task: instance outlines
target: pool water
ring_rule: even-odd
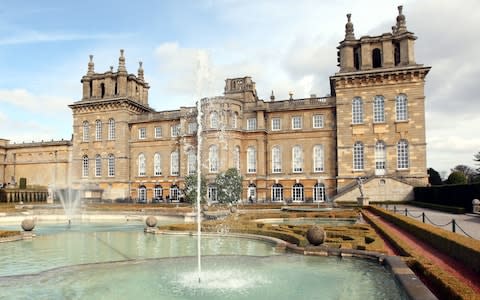
[[[144,234],[142,224],[103,225],[93,224],[80,224],[67,229],[54,225],[42,229],[38,226],[38,237],[28,240],[0,244],[0,299],[222,299],[397,299],[405,299],[403,293],[387,270],[377,263],[358,259],[343,259],[335,257],[316,257],[279,253],[270,242],[223,236],[210,236],[202,238],[202,272],[198,283],[196,252],[196,237],[185,235],[158,235]]]

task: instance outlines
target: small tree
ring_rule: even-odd
[[[467,182],[468,183],[472,183],[477,175],[478,175],[478,172],[473,168],[469,166],[465,165],[458,165],[453,169],[451,170],[452,172],[457,171],[462,173],[465,175]]]
[[[429,176],[429,183],[432,185],[442,185],[443,183],[439,173],[434,169],[432,168],[428,168],[427,172]]]
[[[465,184],[467,183],[467,179],[465,175],[461,172],[457,171],[453,171],[448,177],[448,178],[446,181],[447,184]]]
[[[230,168],[224,173],[219,174],[216,178],[215,182],[217,187],[217,198],[219,202],[224,203],[234,203],[239,201],[241,196],[242,190],[242,181],[243,179],[236,168]]]
[[[184,189],[185,201],[189,203],[195,203],[195,202],[197,198],[197,174],[193,174],[185,177],[185,187]],[[206,198],[207,191],[207,187],[205,178],[202,175],[201,180],[201,202],[204,203]]]

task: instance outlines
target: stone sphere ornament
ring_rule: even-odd
[[[231,206],[230,208],[230,212],[233,214],[235,214],[237,212],[237,208],[235,206]]]
[[[209,206],[205,204],[202,206],[202,210],[204,211],[208,211],[209,210]]]
[[[35,225],[35,223],[33,219],[25,219],[21,222],[21,226],[24,231],[32,231],[34,229]]]
[[[307,239],[309,242],[311,244],[315,246],[321,245],[325,240],[325,232],[323,228],[317,225],[313,225],[315,226],[310,227],[307,232]]]
[[[157,218],[153,216],[148,216],[145,221],[147,226],[150,227],[155,227],[157,224]]]

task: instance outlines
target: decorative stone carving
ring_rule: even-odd
[[[22,229],[25,231],[32,231],[34,229],[35,225],[35,223],[33,219],[24,219],[21,224]]]
[[[157,218],[153,216],[148,216],[146,219],[146,225],[149,227],[155,227],[157,224]]]
[[[325,240],[325,232],[322,227],[321,227],[317,225],[314,225],[308,229],[307,234],[307,239],[309,242],[311,244],[315,246],[322,245]]]

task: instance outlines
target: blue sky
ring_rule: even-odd
[[[316,1],[312,0],[280,1],[195,0],[163,1],[2,1],[0,8],[0,136],[13,142],[70,139],[72,131],[71,112],[67,105],[80,99],[81,91],[80,78],[86,73],[89,54],[93,54],[96,72],[106,72],[112,64],[116,68],[118,63],[119,49],[125,49],[128,71],[135,74],[140,60],[144,62],[145,76],[150,85],[150,105],[157,110],[165,110],[194,105],[196,97],[222,95],[225,78],[250,75],[256,83],[259,96],[267,100],[273,89],[278,99],[287,98],[289,91],[293,91],[295,97],[305,97],[311,94],[324,95],[329,92],[328,76],[336,72],[336,45],[344,38],[345,13],[352,13],[356,37],[379,34],[390,31],[397,14],[397,5],[403,4],[409,30],[417,34],[416,51],[417,62],[433,67],[427,78],[426,101],[428,166],[445,172],[459,164],[474,166],[473,155],[480,150],[480,138],[476,129],[480,121],[480,101],[475,97],[480,71],[476,51],[480,45],[477,30],[480,26],[480,2],[472,0],[463,1],[461,6],[446,0],[405,1],[401,3],[393,1]],[[207,70],[203,77],[201,87],[197,85],[198,55],[205,58]]]

